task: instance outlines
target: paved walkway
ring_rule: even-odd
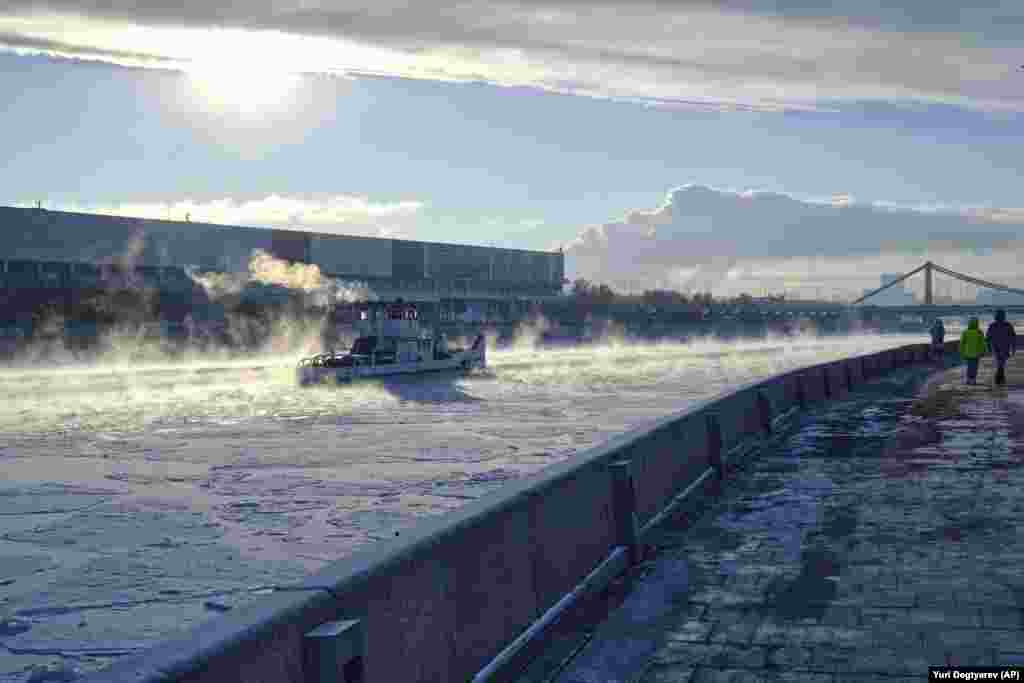
[[[991,364],[983,362],[979,387],[964,387],[960,368],[933,375],[923,391],[921,370],[902,371],[864,386],[845,401],[816,408],[730,479],[725,491],[689,528],[670,523],[658,532],[656,556],[645,564],[625,601],[591,632],[589,641],[553,680],[563,683],[718,681],[924,681],[928,666],[1024,664],[1024,436],[1024,359],[1014,358],[1009,372],[1011,384],[1005,389],[991,388]]]

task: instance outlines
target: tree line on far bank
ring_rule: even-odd
[[[698,292],[686,293],[674,290],[658,289],[645,290],[640,294],[628,294],[618,293],[606,284],[593,283],[583,278],[578,278],[573,282],[572,289],[567,298],[567,304],[574,308],[639,307],[651,309],[688,310],[703,310],[716,305],[741,305],[754,303],[754,297],[746,292],[734,297],[715,297],[709,292]],[[785,300],[785,296],[770,296],[758,300],[765,301],[781,302]]]

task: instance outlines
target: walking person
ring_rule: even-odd
[[[931,348],[933,357],[938,360],[941,360],[944,354],[944,343],[945,329],[941,318],[936,318],[930,330],[932,344]]]
[[[977,385],[977,376],[980,357],[988,351],[985,335],[981,332],[978,318],[971,317],[968,323],[968,328],[962,333],[959,348],[960,354],[966,364],[966,383],[970,385]]]
[[[988,344],[992,350],[996,364],[995,385],[1005,385],[1005,366],[1008,358],[1016,352],[1016,334],[1014,328],[1006,319],[1006,310],[998,309],[995,314],[995,320],[988,328],[986,336]]]

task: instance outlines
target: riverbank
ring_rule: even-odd
[[[792,429],[777,437],[726,484],[724,495],[688,526],[682,518],[666,524],[655,537],[656,556],[646,562],[623,603],[600,622],[580,630],[576,655],[559,672],[535,670],[521,680],[567,683],[757,680],[814,681],[920,680],[928,666],[1024,664],[1024,579],[1019,568],[1024,548],[1024,363],[1012,358],[1006,388],[991,387],[991,358],[983,360],[978,386],[964,387],[961,367],[937,370],[926,376],[918,370],[901,371],[863,386],[845,399],[807,411]]]

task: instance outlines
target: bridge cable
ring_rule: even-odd
[[[850,304],[852,305],[856,305],[873,296],[902,282],[911,276],[926,268],[930,264],[926,263],[907,273],[895,280],[864,295]]]
[[[902,282],[930,265],[935,271],[962,281],[985,288],[1017,294],[1024,296],[1024,290],[1018,289],[972,277],[949,269],[933,263],[927,263],[909,272],[889,283],[868,293],[854,301],[851,305],[856,305],[881,292]]]
[[[968,283],[991,289],[1024,295],[1024,290],[1018,289],[968,276],[933,264],[934,269],[944,274]]]

